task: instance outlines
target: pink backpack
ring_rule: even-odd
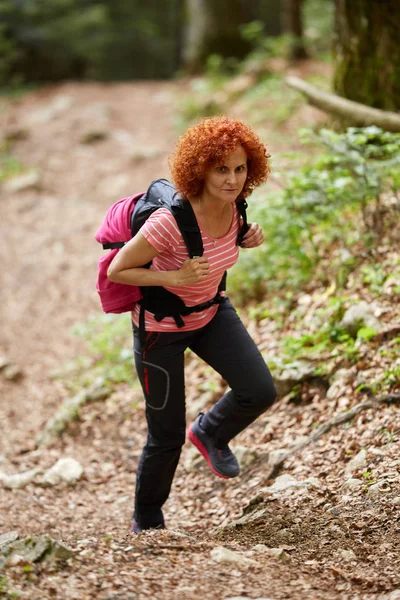
[[[158,321],[167,316],[173,316],[178,326],[183,326],[182,316],[207,308],[219,300],[219,291],[225,288],[225,275],[222,280],[216,298],[201,305],[187,307],[178,296],[158,286],[143,287],[144,299],[139,286],[115,283],[108,280],[107,273],[110,264],[116,254],[138,231],[152,213],[160,208],[168,208],[174,216],[187,248],[189,258],[203,255],[203,245],[201,233],[194,213],[190,203],[183,200],[169,181],[165,179],[159,179],[152,182],[147,191],[119,200],[109,208],[96,235],[96,240],[109,252],[99,260],[97,282],[96,286],[104,313],[121,313],[131,311],[137,302],[141,301],[142,315],[146,309],[153,313]],[[241,245],[243,237],[248,229],[246,214],[247,203],[245,199],[236,200],[241,223],[236,244]]]
[[[106,313],[121,313],[133,310],[135,304],[142,296],[139,287],[135,286],[111,282],[107,277],[107,271],[111,262],[121,247],[132,238],[131,226],[130,222],[132,213],[138,199],[143,196],[143,192],[138,194],[122,199],[113,204],[108,210],[99,229],[96,234],[96,240],[103,245],[103,249],[109,249],[108,253],[100,258],[98,265],[98,274],[96,288],[99,295],[103,311]]]

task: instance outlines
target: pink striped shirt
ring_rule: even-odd
[[[238,258],[239,250],[236,244],[239,224],[236,204],[233,204],[234,212],[230,229],[226,235],[217,239],[215,245],[213,239],[200,228],[204,250],[203,256],[208,258],[210,269],[208,276],[201,282],[187,286],[166,287],[167,290],[179,296],[187,306],[193,306],[208,301],[216,295],[223,273],[235,264]],[[178,270],[188,257],[187,249],[174,217],[168,209],[160,208],[151,215],[140,230],[147,241],[160,253],[153,260],[150,268],[159,271]],[[165,317],[161,322],[157,322],[151,313],[145,312],[145,331],[188,331],[201,328],[211,321],[217,310],[217,305],[213,305],[209,309],[183,317],[185,325],[179,329],[172,317]],[[138,326],[140,308],[137,303],[132,313],[133,322]]]

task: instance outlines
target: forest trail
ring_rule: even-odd
[[[145,435],[144,415],[139,387],[122,385],[104,402],[90,403],[81,410],[80,419],[48,449],[35,449],[35,437],[69,392],[52,374],[83,351],[83,342],[69,333],[72,326],[100,310],[95,286],[96,264],[102,250],[93,237],[109,204],[118,198],[146,188],[151,180],[168,175],[167,160],[177,136],[174,105],[184,91],[184,82],[124,84],[62,84],[30,93],[1,111],[2,130],[14,139],[13,152],[25,166],[37,168],[38,178],[20,192],[3,185],[1,192],[1,324],[0,352],[22,369],[23,377],[16,382],[0,377],[0,471],[13,473],[35,468],[48,469],[61,457],[75,457],[84,467],[84,476],[75,486],[44,487],[33,483],[23,489],[0,489],[0,534],[15,529],[22,536],[48,534],[77,551],[69,564],[36,563],[32,571],[17,564],[5,570],[6,581],[0,585],[0,597],[10,598],[13,591],[30,600],[57,598],[63,600],[204,599],[223,600],[236,597],[287,599],[400,599],[399,524],[398,444],[388,444],[384,429],[399,416],[393,405],[361,415],[351,430],[333,430],[324,440],[287,462],[289,473],[307,483],[282,495],[263,491],[268,453],[308,433],[327,408],[322,397],[300,408],[278,403],[236,442],[256,452],[238,480],[217,480],[186,444],[165,512],[168,530],[135,536],[128,535],[136,466]],[[381,467],[392,483],[387,495],[354,495],[341,489],[348,452],[367,446],[372,434],[378,450],[372,455],[378,477]],[[252,497],[264,512],[246,524],[218,533],[217,527],[237,519]],[[208,368],[189,363],[188,396],[194,399]],[[220,562],[213,550],[220,545],[239,552],[238,562]],[[279,557],[257,544],[281,549]]]

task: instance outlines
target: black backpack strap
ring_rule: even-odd
[[[103,249],[105,250],[121,248],[127,243],[125,242],[114,242],[110,243],[106,243],[102,244]]]
[[[218,293],[222,291],[225,291],[226,289],[227,271],[225,271],[220,282],[218,289]]]
[[[241,246],[243,242],[243,238],[249,229],[249,226],[247,220],[247,215],[246,210],[248,207],[247,201],[243,198],[237,200],[236,203],[242,224],[239,230],[237,241],[237,245]]]
[[[192,207],[189,201],[180,200],[171,205],[171,211],[177,223],[187,248],[190,258],[194,258],[202,256],[204,251],[201,233]]]

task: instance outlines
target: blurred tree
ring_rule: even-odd
[[[292,38],[289,51],[290,55],[289,58],[296,60],[307,58],[308,54],[304,45],[303,28],[302,8],[305,0],[283,0],[282,6],[283,10],[283,26],[284,32],[290,34]]]
[[[107,3],[112,30],[107,46],[103,68],[107,73],[112,73],[114,78],[118,79],[137,78],[167,78],[173,76],[179,67],[182,39],[184,0],[164,0],[161,7],[159,0],[148,0],[144,3],[139,0],[132,0],[128,3],[123,0],[103,0]]]
[[[185,68],[191,72],[197,72],[203,69],[208,56],[215,54],[225,57],[243,58],[250,50],[250,43],[243,39],[240,32],[240,26],[252,20],[251,2],[243,2],[243,0],[186,0],[186,32],[183,53],[183,60]]]
[[[400,47],[399,42],[400,18],[400,0],[335,0],[336,10],[336,27],[334,43],[335,59],[334,86],[336,92],[349,99],[380,109],[395,111],[400,109]]]
[[[0,83],[10,83],[17,74],[26,82],[56,81],[65,78],[122,79],[171,77],[178,68],[183,17],[183,0],[165,0],[160,8],[160,0],[148,0],[144,3],[138,0],[36,0],[0,0]]]
[[[265,35],[273,37],[281,35],[283,32],[282,6],[283,2],[282,0],[242,0],[242,2],[246,3],[251,13],[251,20],[263,22],[263,30]]]

